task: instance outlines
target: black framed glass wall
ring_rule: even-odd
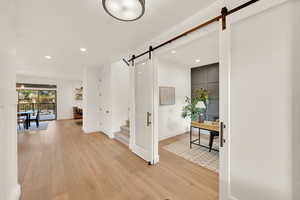
[[[57,118],[57,95],[56,86],[54,85],[50,85],[30,84],[26,84],[19,83],[17,84],[18,100],[18,112],[23,112],[30,111],[39,112],[40,114],[40,119],[41,121],[50,120],[56,120]]]
[[[206,110],[206,120],[213,121],[219,119],[219,63],[216,63],[207,65],[203,66],[197,67],[191,69],[191,92],[192,96],[196,96],[196,91],[200,89],[204,89],[208,91],[209,102],[206,105],[207,109]]]

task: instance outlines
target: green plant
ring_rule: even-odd
[[[186,97],[185,101],[187,104],[187,105],[183,107],[183,110],[181,116],[184,118],[189,118],[193,121],[198,121],[199,119],[199,114],[201,111],[201,109],[196,107],[196,106],[199,101],[197,97],[191,97],[193,98]]]
[[[196,97],[198,101],[202,101],[207,105],[209,102],[208,90],[202,88],[197,90],[196,91]]]

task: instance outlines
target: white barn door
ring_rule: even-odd
[[[293,54],[292,49],[297,37],[293,38],[295,17],[293,17],[294,7],[300,6],[300,2],[292,1],[272,7],[262,1],[229,17],[226,31],[220,30],[220,119],[227,126],[223,130],[223,134],[226,141],[220,151],[220,200],[292,200],[292,179],[291,166],[293,162],[291,152],[293,129],[293,105],[294,97],[292,92],[296,81],[294,71],[300,66],[292,62]],[[277,22],[284,21],[279,28]]]
[[[155,105],[156,79],[156,72],[154,64],[153,59],[148,59],[140,61],[135,60],[135,64],[133,66],[131,70],[131,88],[132,92],[131,99],[131,113],[130,122],[131,126],[130,141],[130,147],[133,152],[146,161],[150,164],[153,164],[157,162],[158,154],[157,156],[158,148],[158,138],[154,136],[156,135],[155,126],[156,128],[155,119]]]

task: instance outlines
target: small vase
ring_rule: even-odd
[[[200,113],[199,116],[199,121],[200,123],[204,123],[205,119],[205,113]]]

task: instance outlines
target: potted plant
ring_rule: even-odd
[[[196,97],[198,100],[199,101],[205,102],[203,103],[207,106],[209,103],[209,101],[208,90],[202,88],[197,90],[196,91]]]
[[[196,91],[196,95],[193,97],[192,98],[186,97],[185,101],[187,104],[187,105],[183,107],[182,116],[184,118],[189,118],[192,120],[190,121],[195,121],[204,122],[205,118],[206,109],[208,102],[209,104],[208,91],[205,89],[202,88]]]
[[[193,98],[186,97],[185,101],[187,104],[187,105],[183,107],[182,116],[184,118],[190,118],[192,122],[193,121],[198,121],[199,119],[199,113],[201,112],[201,108],[199,108],[198,109],[197,104],[199,101],[196,97],[191,97]]]
[[[196,91],[196,97],[198,100],[199,101],[197,107],[201,108],[201,110],[199,114],[200,115],[199,118],[199,122],[203,122],[202,123],[206,120],[207,117],[206,116],[207,105],[208,107],[209,101],[208,90],[202,88],[197,90]]]

